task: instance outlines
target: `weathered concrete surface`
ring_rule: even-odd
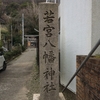
[[[33,68],[33,64],[36,57],[36,52],[34,51],[37,51],[33,48],[30,48],[26,50],[23,54],[13,61],[9,63],[6,71],[5,72],[1,72],[0,75],[0,100],[28,100],[27,95],[27,93],[30,91],[27,89],[27,85],[29,82],[31,77],[31,73]]]
[[[40,99],[40,94],[34,94],[33,96],[33,100],[40,100],[39,97]],[[59,99],[57,100],[65,100],[64,95],[61,93],[59,93]]]

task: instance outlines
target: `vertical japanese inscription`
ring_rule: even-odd
[[[39,19],[39,39],[40,52],[39,56],[40,54],[40,88],[41,92],[40,96],[40,100],[56,100],[58,98],[59,92],[59,73],[58,58],[59,60],[58,55],[58,8],[57,4],[46,3],[42,3],[40,4]]]

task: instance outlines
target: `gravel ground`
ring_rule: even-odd
[[[29,92],[27,94],[29,100],[33,100],[33,94],[35,93],[39,93],[40,89],[39,88],[39,83],[40,85],[39,81],[39,77],[38,68],[36,64],[35,65],[33,68],[33,71],[31,75],[31,80],[28,82],[27,87],[28,89],[29,87]],[[63,94],[64,94],[65,99],[68,100],[77,100],[75,98],[75,94],[70,91],[67,89],[66,89]],[[60,85],[60,92],[64,87]]]
[[[30,81],[27,82],[27,87],[29,91],[27,94],[28,100],[33,100],[33,94],[35,93],[39,93],[40,89],[39,91],[39,83],[40,85],[39,81],[39,77],[38,70],[36,64],[34,64],[33,71],[31,74],[31,78]]]

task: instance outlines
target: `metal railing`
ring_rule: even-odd
[[[68,83],[62,91],[63,93],[65,90],[69,85],[78,73],[84,66],[87,61],[91,56],[98,47],[100,44],[100,39],[99,39],[95,46],[93,48],[84,60],[76,71],[75,73],[69,81]]]

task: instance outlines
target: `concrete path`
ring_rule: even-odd
[[[27,93],[30,91],[27,88],[26,83],[27,85],[28,81],[30,81],[32,71],[33,67],[36,57],[36,50],[33,48],[28,48],[23,54],[8,64],[7,69],[6,71],[0,73],[0,100],[28,100],[27,95]]]

